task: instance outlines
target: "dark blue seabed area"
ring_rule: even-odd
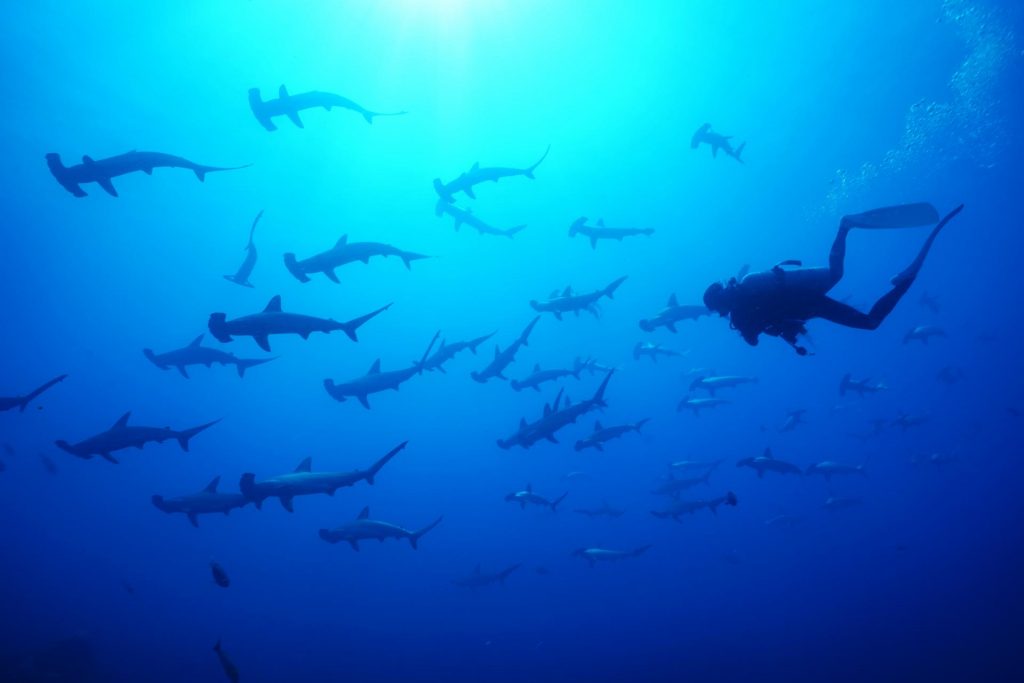
[[[1022,7],[984,0],[817,2],[275,1],[39,2],[0,5],[3,61],[0,396],[18,396],[63,373],[69,376],[27,405],[0,414],[0,682],[228,681],[213,646],[219,638],[241,681],[483,681],[1024,681],[1022,390]],[[965,209],[938,238],[917,282],[877,332],[809,322],[806,358],[772,337],[752,348],[718,315],[647,332],[639,326],[676,294],[681,305],[699,305],[708,284],[790,259],[823,266],[841,215],[912,201]],[[607,404],[527,449],[496,446],[555,401],[590,399],[606,375],[598,370],[517,392],[506,381],[471,379],[537,315],[529,303],[565,289],[590,292],[629,276],[595,314],[542,316],[506,376],[571,366],[577,357],[615,370],[604,397]],[[237,493],[244,472],[259,481],[292,471],[308,456],[314,472],[364,469],[404,440],[409,442],[374,478],[326,495],[295,497],[291,513],[274,498],[224,515],[164,514],[150,499],[195,493],[219,475],[221,493]],[[928,229],[853,231],[843,279],[832,295],[866,310],[917,251]],[[345,321],[391,303],[357,335],[272,336],[269,354],[246,336],[221,345],[207,330],[211,312],[233,318],[260,311],[278,294],[285,310]],[[56,183],[43,157],[56,152],[67,167],[132,150],[161,151],[213,166],[251,166],[206,176],[167,167],[113,178],[117,199],[92,182],[77,199]],[[412,376],[399,390],[338,403],[322,387],[365,374],[377,358],[386,372],[417,362],[437,331],[449,342],[496,334],[435,371]],[[75,457],[56,446],[104,431],[129,410],[132,424],[181,429],[219,420],[182,450],[174,440],[115,452],[119,464]],[[436,215],[435,177],[447,184],[474,166],[527,167],[551,147],[533,175],[480,184],[454,204],[499,229],[527,225],[509,240]],[[356,262],[301,284],[282,262],[328,250],[343,235],[430,256],[404,267],[398,257]],[[290,93],[335,92],[373,111],[409,113],[372,120],[344,108],[303,110],[301,129],[281,115],[269,133],[249,108],[249,88],[272,101],[283,83]],[[724,462],[678,500],[712,500],[733,491],[738,502],[668,520],[651,515],[674,502],[653,492],[682,460]],[[365,506],[374,518],[417,529],[444,517],[413,549],[407,541],[326,544],[317,531],[352,522]],[[233,367],[158,369],[141,351],[178,349],[203,333],[203,344],[245,358],[276,358],[239,376]],[[822,460],[863,467],[863,476],[778,475],[735,466],[767,449],[803,470]],[[696,414],[676,407],[701,375],[755,376],[758,382],[720,391],[730,403]],[[598,244],[567,234],[577,217],[655,232]],[[599,451],[573,449],[595,426],[650,421]],[[703,122],[745,144],[741,163],[690,138]],[[224,280],[242,264],[250,225],[260,210],[251,289]],[[590,567],[575,549],[630,550],[650,545],[641,555]],[[504,500],[527,486],[548,499],[569,493],[555,511]],[[845,374],[886,388],[863,396],[837,391]],[[504,582],[469,589],[456,583],[518,565]],[[658,343],[680,356],[634,359],[638,342]],[[917,325],[942,328],[928,343],[903,338]],[[624,514],[595,518],[576,512],[606,503]],[[211,561],[228,573],[230,588],[214,584]],[[792,410],[805,410],[806,423],[783,429]]]

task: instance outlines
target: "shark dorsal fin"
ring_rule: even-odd
[[[475,161],[471,168],[471,172],[478,171],[480,167],[480,165],[478,161],[476,163]]]
[[[301,461],[295,469],[294,472],[299,473],[305,472],[306,473],[311,472],[311,457],[307,457]]]
[[[594,431],[597,432],[601,431],[603,428],[601,423],[598,419],[595,423],[594,427]]]
[[[532,493],[532,484],[530,483],[528,483],[525,488],[526,492],[531,493]]]
[[[549,403],[545,403],[543,411],[543,415],[547,416],[551,413],[552,409],[550,404]]]
[[[358,514],[356,519],[360,520],[369,519],[370,510],[368,506],[366,506]]]
[[[381,363],[379,358],[374,361],[369,370],[368,374],[379,374],[381,370],[380,369],[380,365]]]
[[[539,363],[535,363],[533,370],[534,373],[537,373],[541,371],[541,367]]]
[[[596,223],[596,225],[600,227],[604,227],[605,225],[603,218],[599,218]]]
[[[347,243],[347,234],[340,236],[335,245],[335,248],[339,248],[345,246]]]
[[[572,293],[572,287],[570,286],[566,286],[561,295],[563,297],[567,297],[571,295]]]
[[[668,300],[668,307],[674,307],[678,306],[678,300],[676,294],[672,293]]]
[[[85,165],[90,165],[95,163],[93,159],[88,155],[83,155],[82,159],[82,163]]]
[[[764,457],[768,459],[774,459],[774,456],[772,451],[770,447],[766,447],[763,453],[763,457]]]
[[[118,428],[125,427],[129,420],[131,415],[131,411],[128,411],[117,420],[113,426],[114,428]]]
[[[188,346],[190,348],[197,348],[201,345],[202,339],[203,341],[205,335],[201,334],[193,340]]]
[[[268,303],[263,312],[266,313],[278,313],[282,312],[281,297],[280,295],[275,295]]]
[[[283,99],[287,98],[289,94],[285,85],[281,84],[279,87],[279,98]]]
[[[220,480],[220,476],[215,476],[203,490],[203,492],[210,493],[216,493]]]

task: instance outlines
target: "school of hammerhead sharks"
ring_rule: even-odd
[[[681,304],[673,294],[664,308],[638,324],[645,333],[662,327],[674,333],[682,322],[718,313],[752,346],[762,334],[783,340],[803,356],[809,352],[798,343],[807,321],[816,317],[842,326],[870,330],[878,327],[913,283],[937,235],[963,206],[941,217],[931,204],[919,203],[885,207],[842,218],[827,267],[807,268],[795,261],[784,261],[767,271],[750,273],[744,266],[734,278],[710,284],[700,305]],[[577,358],[570,369],[542,369],[538,366],[520,380],[505,376],[542,315],[598,314],[601,300],[612,299],[624,276],[595,291],[581,293],[568,288],[529,303],[537,314],[506,347],[496,346],[492,360],[469,374],[474,381],[506,380],[514,391],[534,389],[586,372],[603,376],[591,397],[572,403],[560,389],[535,420],[521,419],[517,428],[496,443],[501,449],[528,448],[542,440],[557,443],[560,430],[607,406],[605,392],[616,371],[593,360]],[[275,497],[290,513],[296,496],[329,494],[364,481],[371,485],[383,467],[408,444],[403,441],[365,469],[342,472],[314,472],[308,457],[293,471],[259,481],[253,473],[243,473],[236,493],[219,491],[220,476],[196,493],[172,497],[153,495],[152,502],[162,512],[183,514],[194,527],[202,514],[222,514]],[[866,314],[827,295],[843,276],[846,234],[853,229],[905,228],[934,225],[916,259],[892,280],[892,288]],[[238,337],[250,337],[264,352],[271,352],[271,336],[340,332],[357,342],[359,330],[389,308],[389,304],[343,322],[285,310],[280,296],[273,296],[263,310],[233,318],[220,311],[209,315],[208,333],[223,345]],[[55,180],[77,199],[88,196],[82,186],[94,183],[111,196],[118,197],[113,178],[138,171],[150,176],[157,167],[190,169],[201,182],[208,173],[241,169],[203,165],[167,153],[134,151],[107,158],[82,157],[81,163],[66,166],[58,153],[46,154],[47,165]],[[473,354],[496,333],[462,341],[439,340],[438,332],[417,361],[404,368],[382,371],[378,359],[365,375],[342,381],[324,379],[324,390],[339,403],[353,398],[369,410],[371,394],[394,389],[424,372],[446,372],[446,365],[465,349]],[[133,424],[128,412],[107,429],[78,441],[56,440],[58,448],[81,459],[101,458],[116,464],[118,451],[173,440],[186,452],[192,440],[217,422],[181,429]],[[515,177],[531,178],[550,150],[550,145],[535,163],[524,168],[474,166],[448,183],[435,179],[436,215],[452,217],[456,231],[465,225],[484,235],[512,238],[525,227],[497,228],[456,204],[458,194],[474,200],[478,185]],[[301,283],[320,275],[337,284],[336,270],[351,263],[394,256],[407,267],[426,256],[377,242],[351,242],[344,236],[327,250],[304,258],[284,253],[284,267]],[[257,87],[249,90],[249,104],[258,123],[272,133],[280,116],[303,129],[302,111],[338,108],[356,112],[371,124],[376,117],[406,114],[373,112],[340,95],[318,91],[290,94],[282,84],[276,99],[264,99]],[[723,460],[672,462],[670,473],[652,493],[668,497],[669,504],[651,514],[674,521],[704,509],[717,514],[719,507],[738,505],[733,491],[702,499],[684,499],[687,490],[706,482]],[[318,531],[325,543],[348,543],[356,552],[368,540],[407,539],[413,549],[443,518],[417,529],[371,518],[367,507],[353,521]],[[144,354],[157,368],[175,370],[187,378],[191,366],[232,365],[239,375],[274,358],[242,358],[220,348],[203,345],[203,334],[185,347],[162,352],[145,349]],[[837,477],[864,474],[864,466],[824,460],[805,467],[777,458],[768,449],[761,456],[744,458],[737,463],[763,477],[769,473]],[[717,375],[698,371],[693,376],[689,394],[677,407],[697,414],[730,401],[717,393],[757,381],[757,377]],[[653,234],[652,228],[613,228],[581,217],[569,226],[569,236],[583,235],[594,249],[601,242]],[[604,449],[607,442],[641,430],[647,421],[605,426],[598,419],[592,432],[575,442],[575,450]],[[692,135],[691,148],[706,145],[742,164],[745,143],[734,148],[730,138],[704,124]],[[651,547],[647,545],[631,549],[581,548],[573,552],[591,565],[639,557]],[[254,236],[262,211],[251,224],[244,260],[235,273],[224,276],[231,283],[247,288],[258,259]],[[61,374],[28,393],[0,399],[0,411],[25,408],[67,377]],[[507,502],[557,509],[567,495],[548,498],[527,487],[506,495]],[[516,564],[491,574],[477,569],[454,583],[471,588],[502,582],[521,565]],[[846,375],[840,380],[840,393],[870,394],[886,389],[883,384]],[[646,341],[633,347],[634,359],[676,356],[680,353]],[[904,342],[921,341],[945,334],[938,326],[921,326],[908,332]],[[897,420],[876,424],[876,431],[894,425],[906,429],[928,418],[902,414]],[[215,649],[227,677],[237,682],[238,669],[217,642]],[[575,510],[590,517],[623,515],[605,502],[602,507]],[[858,505],[858,498],[829,497],[824,506],[833,510]],[[214,581],[225,588],[231,583],[223,566],[211,562]],[[802,422],[803,410],[790,413],[782,430],[791,430]],[[920,303],[933,308],[938,304],[925,294]],[[786,514],[770,522],[787,525]]]

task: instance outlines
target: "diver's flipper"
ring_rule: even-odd
[[[925,260],[935,239],[944,226],[963,209],[963,205],[961,204],[943,218],[938,223],[929,235],[914,261],[902,272],[892,278],[892,284],[897,287],[910,284],[917,275]]]
[[[880,208],[857,214],[846,216],[842,219],[842,223],[848,227],[880,229],[915,227],[933,224],[939,220],[939,215],[935,207],[928,203],[914,203]]]

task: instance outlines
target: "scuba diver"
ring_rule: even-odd
[[[711,131],[712,127],[710,123],[705,123],[695,132],[691,139],[691,149],[697,149],[702,142],[711,145],[713,158],[717,158],[717,153],[720,149],[727,155],[742,163],[741,154],[747,142],[743,142],[734,150],[729,140],[734,136],[727,136]]]
[[[741,279],[731,278],[726,284],[714,283],[708,287],[704,295],[704,302],[708,309],[730,319],[730,327],[737,330],[748,344],[757,346],[760,333],[778,337],[792,345],[799,355],[807,355],[807,349],[798,344],[798,336],[806,333],[805,323],[812,318],[820,318],[851,328],[873,330],[878,327],[912,285],[936,237],[945,225],[963,209],[962,204],[940,220],[936,209],[929,203],[917,203],[876,209],[868,212],[842,217],[831,251],[828,268],[803,268],[800,261],[793,260],[783,261],[768,271],[748,274]],[[912,264],[892,279],[893,288],[876,302],[867,314],[826,295],[843,277],[847,234],[853,228],[881,229],[915,227],[937,222]]]

